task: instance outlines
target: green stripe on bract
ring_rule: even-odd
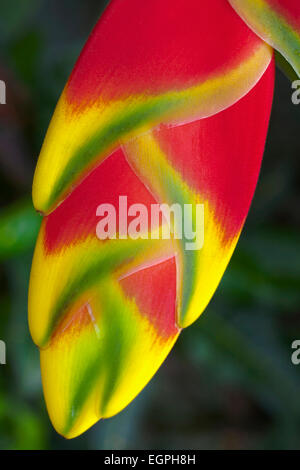
[[[291,63],[300,78],[300,33],[293,29],[293,25],[289,24],[288,20],[279,13],[263,0],[248,0],[244,1],[236,0],[229,0],[230,2],[236,10],[248,24],[248,20],[257,34],[263,35],[264,32],[268,32],[268,35],[272,42],[272,46],[279,50],[286,59]],[[262,38],[267,41],[269,38]]]
[[[103,245],[92,251],[89,255],[90,261],[84,269],[82,269],[82,263],[74,266],[74,272],[72,277],[59,296],[53,308],[50,320],[45,333],[43,339],[39,345],[41,347],[46,347],[53,333],[66,312],[79,297],[86,290],[102,280],[106,276],[111,275],[113,271],[120,267],[125,262],[129,263],[132,259],[144,250],[150,247],[149,240],[118,240],[114,241],[110,240]]]
[[[154,155],[149,153],[148,157],[151,162],[151,169],[156,181],[161,185],[161,194],[156,195],[161,198],[163,194],[166,199],[164,202],[171,206],[173,204],[179,204],[183,209],[185,204],[193,204],[193,195],[185,182],[181,178],[180,176],[166,159],[167,158],[155,158],[156,154]],[[195,251],[189,251],[185,249],[185,244],[190,241],[183,236],[179,242],[181,247],[183,268],[181,273],[182,287],[182,299],[180,307],[181,316],[184,316],[188,309],[195,286],[197,267],[197,256]],[[148,187],[150,183],[146,181],[141,168],[139,168],[139,177]],[[164,155],[163,150],[160,155]],[[129,153],[129,162],[130,160],[130,151]]]
[[[181,317],[183,318],[188,309],[195,286],[196,281],[197,263],[197,252],[191,251],[185,249],[185,244],[191,242],[183,236],[180,242],[182,253],[183,272],[182,273],[182,292],[181,313]],[[165,185],[164,190],[170,199],[170,204],[177,203],[183,208],[185,204],[193,204],[192,197],[182,188],[183,182],[172,168],[173,175],[164,170],[164,179]],[[183,213],[182,216],[184,218]]]
[[[110,122],[104,127],[102,127],[85,143],[73,154],[62,174],[57,181],[53,189],[51,198],[48,204],[48,209],[54,206],[56,201],[63,194],[74,179],[77,179],[81,172],[87,167],[91,166],[100,155],[111,149],[111,147],[125,137],[131,132],[147,123],[152,126],[156,123],[154,122],[172,110],[185,102],[185,97],[179,97],[175,95],[174,98],[166,97],[155,97],[148,102],[133,106]]]
[[[99,380],[100,374],[103,374],[104,382],[100,404],[99,415],[104,416],[109,400],[121,376],[121,370],[125,371],[124,363],[129,354],[130,350],[134,343],[134,332],[137,328],[133,328],[132,322],[136,321],[132,312],[132,304],[126,301],[117,288],[110,282],[106,282],[99,286],[98,308],[100,313],[97,323],[101,336],[97,345],[98,349],[97,353],[88,366],[79,383],[73,391],[73,395],[70,402],[70,413],[68,417],[65,429],[66,435],[70,432],[78,419],[89,394],[93,392]]]

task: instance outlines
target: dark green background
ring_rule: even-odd
[[[41,390],[38,353],[30,338],[27,323],[27,288],[33,247],[40,219],[31,209],[30,194],[33,171],[46,129],[58,98],[80,50],[106,2],[99,0],[0,0],[0,78],[7,82],[8,104],[0,107],[0,337],[7,342],[7,365],[0,367],[0,449],[211,449],[300,448],[300,368],[291,364],[291,341],[300,338],[300,239],[299,235],[300,151],[299,124],[300,108],[291,103],[291,84],[281,73],[277,73],[275,97],[269,135],[260,180],[246,226],[229,267],[214,298],[205,313],[195,325],[184,332],[166,362],[142,394],[124,411],[116,417],[99,423],[82,436],[72,441],[66,441],[55,433],[47,416]]]

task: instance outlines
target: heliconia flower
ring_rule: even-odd
[[[290,63],[300,77],[300,2],[297,0],[228,0],[237,12],[255,32],[269,44],[282,53],[282,54]]]
[[[225,0],[200,1],[170,0],[112,0],[96,26],[81,55],[61,96],[48,131],[37,166],[33,187],[34,207],[45,215],[35,249],[29,291],[29,320],[32,337],[40,349],[43,387],[50,418],[58,432],[68,438],[79,435],[100,419],[115,415],[134,399],[155,373],[173,346],[182,329],[194,322],[205,309],[220,281],[236,245],[248,212],[257,182],[266,138],[272,102],[274,81],[274,62],[271,48],[250,29]],[[149,215],[156,204],[180,207],[204,207],[204,217],[196,218],[196,231],[204,227],[204,244],[198,249],[188,249],[190,238],[185,231],[179,236],[178,220],[168,221],[164,213],[154,224]],[[97,236],[102,206],[112,208],[115,217],[109,237],[105,240]],[[128,221],[140,229],[140,237],[126,237]],[[145,208],[148,223],[143,228],[137,214]],[[159,236],[171,224],[170,238]],[[195,213],[189,213],[188,220],[193,223]]]

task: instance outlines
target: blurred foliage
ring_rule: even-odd
[[[22,202],[6,208],[0,211],[0,261],[14,257],[28,251],[30,249],[32,249],[40,227],[41,217],[34,210],[31,202]]]
[[[0,78],[7,81],[8,103],[0,109],[0,336],[7,343],[7,365],[0,367],[0,449],[181,449],[300,448],[300,368],[291,364],[291,342],[300,338],[300,268],[299,207],[300,195],[299,124],[300,108],[291,104],[291,88],[288,80],[278,71],[271,124],[260,181],[246,226],[229,267],[215,296],[206,311],[194,326],[184,331],[170,356],[150,384],[130,406],[116,417],[99,423],[82,436],[72,441],[66,441],[55,433],[50,424],[42,397],[38,353],[30,338],[27,323],[27,292],[32,252],[41,218],[33,210],[29,199],[33,170],[46,129],[57,100],[80,49],[106,2],[99,0],[40,0],[14,1],[2,0],[0,7]]]

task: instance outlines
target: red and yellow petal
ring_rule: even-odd
[[[257,34],[269,44],[279,51],[291,63],[300,78],[300,2],[297,0],[229,0],[234,9]]]
[[[36,170],[33,187],[33,198],[36,209],[44,213],[49,213],[106,157],[121,144],[134,136],[139,135],[162,123],[180,124],[215,114],[236,102],[254,86],[263,74],[271,60],[271,49],[246,26],[225,0],[212,0],[208,3],[197,0],[190,0],[187,9],[186,0],[152,0],[148,3],[137,0],[113,0],[96,26],[77,63],[59,102],[46,137]]]
[[[166,357],[181,331],[176,323],[177,313],[177,269],[173,240],[99,240],[96,235],[97,218],[96,211],[99,204],[108,203],[118,206],[118,197],[126,194],[128,206],[142,202],[148,209],[156,201],[131,168],[120,149],[103,162],[54,212],[44,218],[34,254],[29,291],[29,320],[32,337],[41,350],[41,367],[44,392],[50,417],[57,431],[69,438],[79,435],[101,418],[115,414],[126,406],[148,382]]]
[[[143,204],[150,214],[152,205],[157,201],[132,169],[120,148],[108,158],[82,182],[64,202],[52,213],[44,218],[36,245],[31,274],[29,294],[29,319],[31,334],[37,345],[46,348],[54,332],[72,303],[87,289],[108,277],[119,277],[141,265],[170,256],[174,251],[172,240],[141,239],[135,240],[127,239],[118,241],[119,224],[116,225],[116,239],[98,240],[96,232],[97,224],[100,219],[96,214],[98,205],[111,204],[116,210],[116,221],[124,217],[119,202],[120,197],[126,197],[128,207],[134,204]]]
[[[204,244],[201,249],[187,250],[188,240],[184,238],[177,248],[179,279],[179,293],[178,326],[186,327],[196,320],[206,307],[219,283],[236,245],[250,206],[258,178],[268,127],[273,95],[274,77],[274,64],[272,63],[256,87],[245,97],[233,106],[211,117],[176,127],[162,126],[151,133],[132,140],[124,146],[127,157],[132,166],[141,179],[161,203],[178,204],[182,207],[186,204],[204,204]]]
[[[179,330],[175,325],[176,297],[176,263],[174,257],[141,270],[118,281],[105,280],[84,293],[65,316],[63,321],[53,336],[49,347],[41,351],[41,368],[46,401],[50,416],[55,427],[60,433],[69,438],[79,435],[101,418],[109,417],[121,411],[140,391],[151,378],[168,354],[179,334]]]

